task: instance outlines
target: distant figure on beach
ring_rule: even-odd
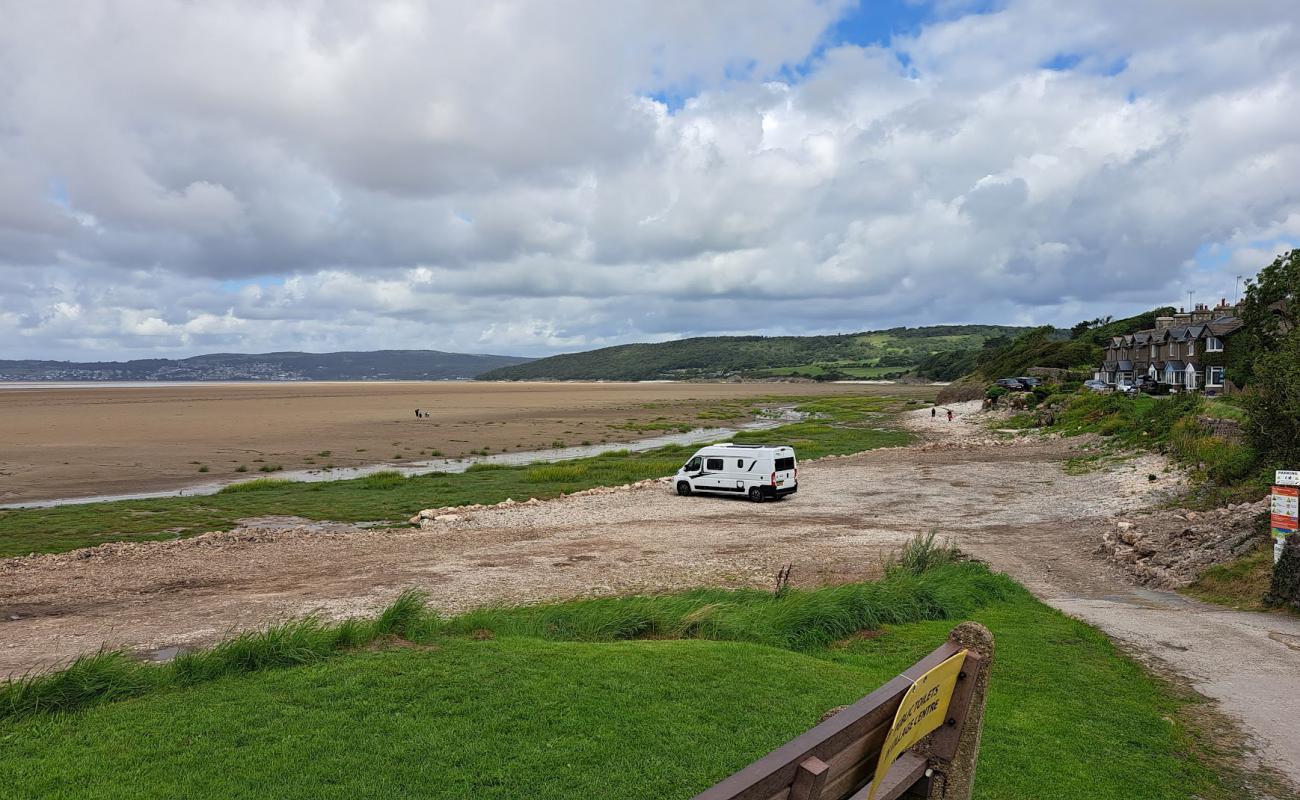
[[[932,420],[936,417],[937,413],[937,409],[936,407],[932,407],[931,412]]]
[[[417,408],[416,410],[415,408],[415,414],[418,419],[422,416],[421,410]]]
[[[953,410],[949,409],[947,411],[947,418],[950,423],[953,420],[954,416]]]

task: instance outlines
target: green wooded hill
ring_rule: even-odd
[[[1161,307],[1132,317],[1116,320],[1108,318],[1080,322],[1067,332],[1050,327],[1019,329],[1019,335],[987,338],[980,347],[932,353],[921,360],[913,372],[920,377],[938,381],[950,381],[965,377],[978,381],[988,381],[1025,374],[1031,367],[1075,368],[1089,370],[1101,363],[1105,346],[1111,337],[1154,327],[1156,317],[1173,313],[1173,307]]]
[[[478,376],[480,380],[648,380],[741,377],[803,376],[820,380],[871,378],[902,375],[933,353],[981,349],[987,340],[1020,335],[1029,328],[991,325],[947,325],[822,336],[732,336],[702,337],[650,344],[632,344],[546,358],[522,364],[495,369]]]

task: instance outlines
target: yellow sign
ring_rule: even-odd
[[[919,677],[905,694],[882,746],[881,753],[867,800],[873,800],[876,791],[890,767],[900,755],[922,738],[940,726],[946,719],[950,701],[958,676],[962,669],[967,651],[963,650]]]

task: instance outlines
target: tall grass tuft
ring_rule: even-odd
[[[261,478],[253,480],[230,484],[221,488],[217,494],[229,494],[272,490],[297,483],[289,479],[278,478]]]
[[[465,471],[467,473],[474,473],[492,471],[496,471],[512,469],[511,465],[493,462],[478,462],[468,466]]]
[[[697,638],[752,642],[802,651],[825,645],[857,631],[892,624],[962,616],[987,603],[1021,590],[1007,577],[989,572],[983,565],[971,562],[940,564],[936,562],[921,574],[896,569],[882,581],[811,590],[791,589],[779,596],[760,590],[701,589],[673,595],[586,599],[558,604],[507,609],[489,608],[473,611],[423,627],[420,635],[467,635],[484,629],[498,636],[529,636],[555,640],[608,641],[639,638]]]
[[[121,650],[102,650],[95,653],[80,656],[68,666],[58,671],[30,674],[0,685],[0,720],[27,716],[35,714],[75,710],[99,703],[140,695],[160,684],[160,670],[144,667]]]
[[[397,488],[405,484],[408,479],[400,472],[393,470],[386,470],[373,473],[355,480],[355,485],[367,490],[385,490]]]
[[[527,469],[524,476],[524,480],[531,483],[558,483],[576,481],[581,479],[588,473],[588,465],[579,463],[573,464],[550,464],[534,466]]]
[[[426,612],[427,593],[413,589],[407,589],[400,594],[396,600],[383,610],[373,625],[375,637],[388,635],[405,636]]]
[[[145,664],[121,650],[106,650],[80,657],[61,670],[30,674],[0,685],[0,721],[42,713],[79,711],[99,703],[136,696],[161,688],[190,686],[227,676],[314,663],[389,635],[403,635],[427,614],[425,610],[426,594],[407,589],[373,620],[351,619],[329,625],[312,616],[259,630],[240,633],[206,650],[182,654],[166,664]]]
[[[924,534],[916,534],[899,549],[886,557],[884,564],[884,571],[887,576],[902,574],[920,575],[932,569],[954,563],[961,559],[961,552],[952,541],[936,542],[936,533],[932,530]]]

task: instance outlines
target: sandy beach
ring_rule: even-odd
[[[627,383],[326,382],[316,383],[168,385],[164,386],[0,388],[0,503],[180,488],[210,481],[260,475],[263,467],[279,466],[285,470],[395,463],[439,455],[458,457],[483,448],[494,452],[540,449],[563,443],[631,441],[659,432],[644,426],[677,422],[715,426],[698,418],[700,411],[717,409],[719,401],[848,393],[917,393],[919,387],[783,383]],[[430,415],[416,418],[416,407]]]

